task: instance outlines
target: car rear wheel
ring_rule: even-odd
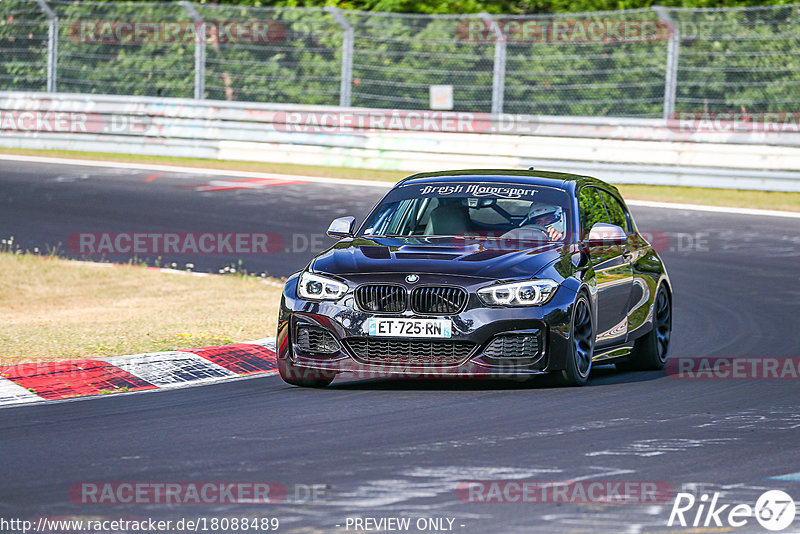
[[[657,291],[654,305],[652,330],[645,335],[635,341],[629,360],[617,363],[617,367],[621,370],[660,370],[664,368],[667,360],[671,334],[672,324],[671,302],[666,288],[662,284]]]
[[[595,336],[594,331],[594,323],[588,298],[581,293],[574,304],[570,331],[570,353],[567,358],[566,367],[561,373],[563,385],[578,386],[586,384],[591,370]]]
[[[279,358],[277,362],[280,376],[288,384],[301,387],[319,388],[328,386],[332,382],[337,373],[293,366],[288,359],[283,359]]]

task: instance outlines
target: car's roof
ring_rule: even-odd
[[[579,185],[587,182],[608,188],[617,193],[616,188],[598,179],[586,176],[567,173],[533,170],[493,169],[469,169],[415,174],[404,179],[397,185],[404,185],[435,182],[458,182],[469,181],[492,182],[508,182],[532,185],[547,186],[572,191]]]

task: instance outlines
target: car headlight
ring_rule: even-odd
[[[536,279],[519,282],[500,284],[481,288],[477,292],[482,301],[488,305],[499,306],[536,306],[546,303],[556,291],[558,283],[550,279]]]
[[[348,291],[348,286],[344,283],[334,279],[305,271],[300,277],[297,286],[297,293],[300,298],[319,301],[324,300],[336,300],[342,297]]]

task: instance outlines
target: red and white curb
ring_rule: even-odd
[[[215,381],[254,375],[272,375],[277,373],[274,337],[249,342],[184,350],[129,355],[98,359],[85,359],[50,362],[26,363],[0,367],[0,407],[4,406],[105,394],[192,386]]]

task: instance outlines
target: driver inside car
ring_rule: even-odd
[[[551,241],[560,241],[564,236],[564,232],[563,209],[559,206],[547,204],[537,204],[533,203],[529,210],[527,219],[522,226],[541,227]]]

